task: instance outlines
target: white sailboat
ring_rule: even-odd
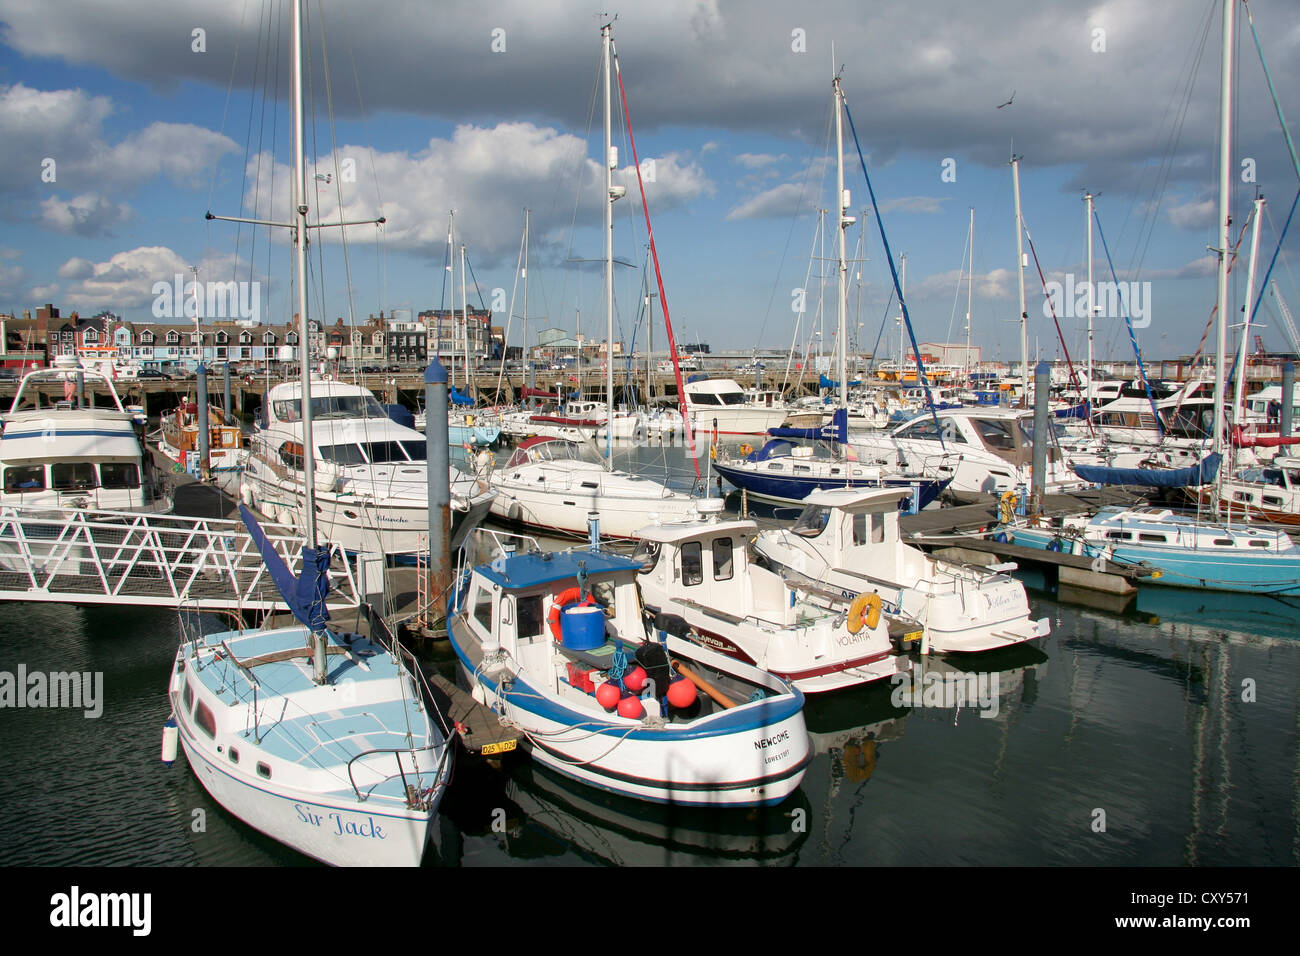
[[[560,430],[522,442],[505,466],[492,469],[489,479],[496,495],[491,504],[493,514],[528,526],[582,535],[587,527],[587,513],[594,511],[602,516],[602,532],[610,536],[630,537],[655,514],[662,520],[683,520],[695,514],[696,500],[689,494],[671,489],[659,482],[612,467],[612,436],[607,436],[604,460],[593,454],[594,448],[562,429],[576,428],[591,435],[608,420],[608,404],[592,402],[581,405],[581,420],[570,416],[531,416],[534,424],[547,417],[556,419],[546,423]],[[604,52],[605,143],[604,160],[605,288],[604,293],[607,322],[607,343],[613,342],[613,204],[626,193],[625,187],[613,185],[612,175],[618,164],[616,149],[610,145],[611,56],[609,31],[602,32]],[[606,361],[606,395],[613,396],[613,366]],[[580,407],[570,403],[568,413]]]
[[[424,854],[437,809],[450,777],[454,748],[445,727],[435,724],[433,706],[421,692],[412,661],[394,640],[330,631],[325,603],[331,547],[318,545],[316,511],[313,506],[315,457],[307,454],[302,461],[306,499],[301,577],[297,580],[269,546],[247,508],[240,510],[266,561],[266,567],[301,625],[188,636],[177,651],[168,689],[172,715],[163,731],[163,760],[170,763],[181,748],[200,783],[218,803],[246,823],[307,856],[333,865],[417,865]],[[308,202],[305,179],[302,77],[302,0],[297,0],[292,15],[295,117],[294,222],[281,224],[294,229],[301,340],[307,342],[306,238]],[[304,348],[300,386],[303,445],[313,447],[310,369]]]

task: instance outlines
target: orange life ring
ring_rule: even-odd
[[[573,604],[591,605],[597,603],[592,595],[588,593],[584,600],[579,600],[581,596],[581,590],[577,587],[572,587],[558,594],[555,598],[548,616],[548,622],[555,641],[560,642],[562,637],[560,620],[562,612],[565,606]]]

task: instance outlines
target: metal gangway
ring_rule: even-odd
[[[155,606],[201,610],[263,611],[284,610],[284,604],[247,529],[237,520],[133,512],[66,509],[29,510],[0,507],[0,600],[68,603]],[[357,609],[368,595],[383,594],[383,556],[365,554],[353,564],[336,544],[331,546],[329,610]],[[295,575],[301,570],[301,531],[267,522],[263,527],[269,541]]]

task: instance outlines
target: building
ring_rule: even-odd
[[[499,353],[494,346],[494,341],[490,310],[470,308],[466,311],[441,309],[421,311],[417,317],[435,354],[444,356],[463,355],[467,349],[472,361],[483,361]]]
[[[977,345],[968,347],[963,343],[947,343],[925,342],[918,345],[923,363],[961,368],[977,368],[981,361],[981,349]],[[914,350],[909,349],[907,353],[907,362],[912,363],[916,362]]]

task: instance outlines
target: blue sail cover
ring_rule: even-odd
[[[1179,469],[1128,469],[1078,465],[1072,467],[1075,472],[1082,480],[1097,484],[1124,485],[1160,488],[1175,488],[1201,485],[1211,483],[1215,480],[1221,459],[1220,453],[1212,453],[1197,465]]]
[[[840,408],[833,413],[831,422],[827,425],[817,428],[777,428],[769,429],[767,434],[774,438],[830,441],[842,444],[847,443],[847,409]]]
[[[329,549],[304,547],[302,552],[303,568],[301,575],[296,578],[270,543],[265,533],[247,507],[240,503],[239,513],[262,557],[267,570],[294,617],[313,631],[321,630],[329,617],[325,599],[329,589],[328,574],[330,563]]]
[[[449,402],[455,405],[475,405],[475,400],[467,395],[462,393],[453,387],[449,392]]]
[[[831,379],[823,374],[819,374],[819,387],[823,389],[835,389],[839,388],[839,382]],[[861,385],[861,379],[848,382],[850,387],[856,387]]]
[[[1059,409],[1054,412],[1055,417],[1059,419],[1070,418],[1085,419],[1089,416],[1090,410],[1089,402],[1085,402],[1069,408]]]

